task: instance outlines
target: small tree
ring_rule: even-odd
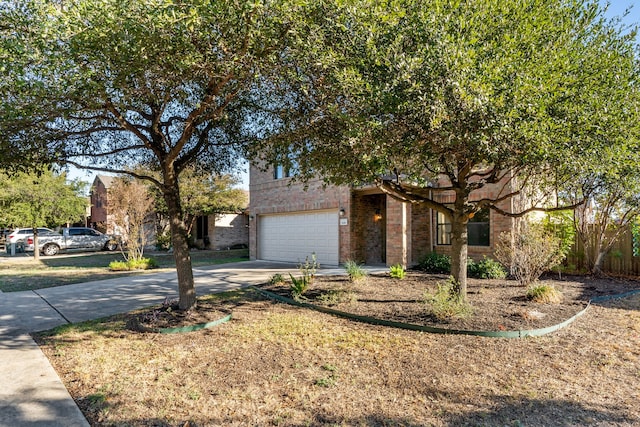
[[[113,183],[109,189],[109,211],[113,216],[113,220],[115,224],[122,232],[123,242],[126,244],[127,250],[125,257],[128,261],[139,261],[143,259],[144,253],[144,248],[148,240],[145,225],[149,216],[153,213],[154,199],[150,194],[147,186],[140,182],[132,179],[124,178],[117,178]]]
[[[617,173],[608,171],[590,175],[581,182],[581,186],[578,192],[586,195],[589,199],[589,203],[580,206],[575,210],[574,219],[575,228],[579,239],[583,246],[586,263],[590,273],[598,276],[602,274],[602,268],[605,257],[625,230],[629,228],[640,214],[640,174],[637,170],[637,163],[633,163],[628,169]]]
[[[505,265],[510,267],[511,272],[519,284],[526,287],[537,281],[544,272],[548,271],[562,262],[566,256],[566,251],[561,238],[543,222],[523,221],[519,223],[520,228],[517,233],[502,233],[496,246],[495,255],[498,260]]]

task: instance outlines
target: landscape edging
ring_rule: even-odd
[[[522,338],[530,336],[542,336],[554,332],[567,326],[585,313],[590,305],[591,301],[580,311],[568,319],[558,324],[543,328],[528,330],[506,331],[488,331],[462,330],[442,328],[398,322],[358,315],[312,304],[294,300],[254,286],[250,287],[271,299],[289,304],[312,309],[321,312],[361,322],[375,325],[392,327],[402,329],[419,331],[438,334],[447,334],[466,335],[497,338]]]
[[[232,319],[232,313],[222,318],[209,322],[186,326],[182,327],[170,328],[162,328],[158,329],[158,332],[164,334],[169,334],[184,333],[213,327],[229,321]]]

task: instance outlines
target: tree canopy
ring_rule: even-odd
[[[87,212],[88,200],[83,194],[87,184],[80,181],[67,182],[66,173],[58,174],[48,169],[37,173],[18,172],[11,175],[0,173],[0,225],[20,227],[57,227],[84,220]],[[34,256],[38,259],[39,253],[36,249]]]
[[[195,304],[195,291],[178,184],[180,173],[190,164],[198,162],[217,174],[231,169],[239,157],[238,149],[256,133],[256,105],[265,99],[254,91],[258,80],[285,67],[285,50],[300,7],[296,1],[280,0],[244,1],[71,0],[67,1],[18,0],[0,3],[0,57],[9,65],[3,70],[0,84],[0,152],[28,159],[59,162],[100,171],[131,174],[131,166],[143,162],[153,165],[160,175],[133,175],[154,183],[160,190],[168,209],[179,283],[179,305],[184,310]]]
[[[283,127],[298,129],[298,139],[274,138],[272,150],[265,156],[283,163],[295,162],[303,178],[320,175],[333,184],[376,183],[386,193],[409,203],[423,203],[445,214],[452,222],[453,273],[464,297],[467,247],[466,225],[470,217],[485,207],[501,214],[522,215],[533,209],[557,209],[558,191],[593,164],[610,169],[614,164],[603,165],[601,153],[621,145],[638,145],[637,55],[633,37],[603,18],[603,11],[595,1],[570,0],[562,1],[529,0],[513,1],[380,1],[360,0],[324,5],[323,18],[312,31],[316,48],[305,52],[306,60],[299,61],[297,95],[289,118],[278,123]],[[510,212],[500,204],[516,197],[529,203],[519,212]],[[490,185],[499,185],[502,191],[490,198],[480,192]],[[454,202],[441,203],[439,194],[453,195]]]

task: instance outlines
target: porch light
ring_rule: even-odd
[[[345,215],[345,210],[344,208],[340,208],[339,212],[339,216],[342,217]]]
[[[373,217],[374,221],[376,222],[381,220],[382,219],[382,215],[380,210],[378,209],[377,208]]]

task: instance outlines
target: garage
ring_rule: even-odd
[[[301,263],[314,252],[320,265],[339,265],[338,210],[329,211],[311,211],[313,212],[261,215],[258,219],[258,258],[265,260]]]

